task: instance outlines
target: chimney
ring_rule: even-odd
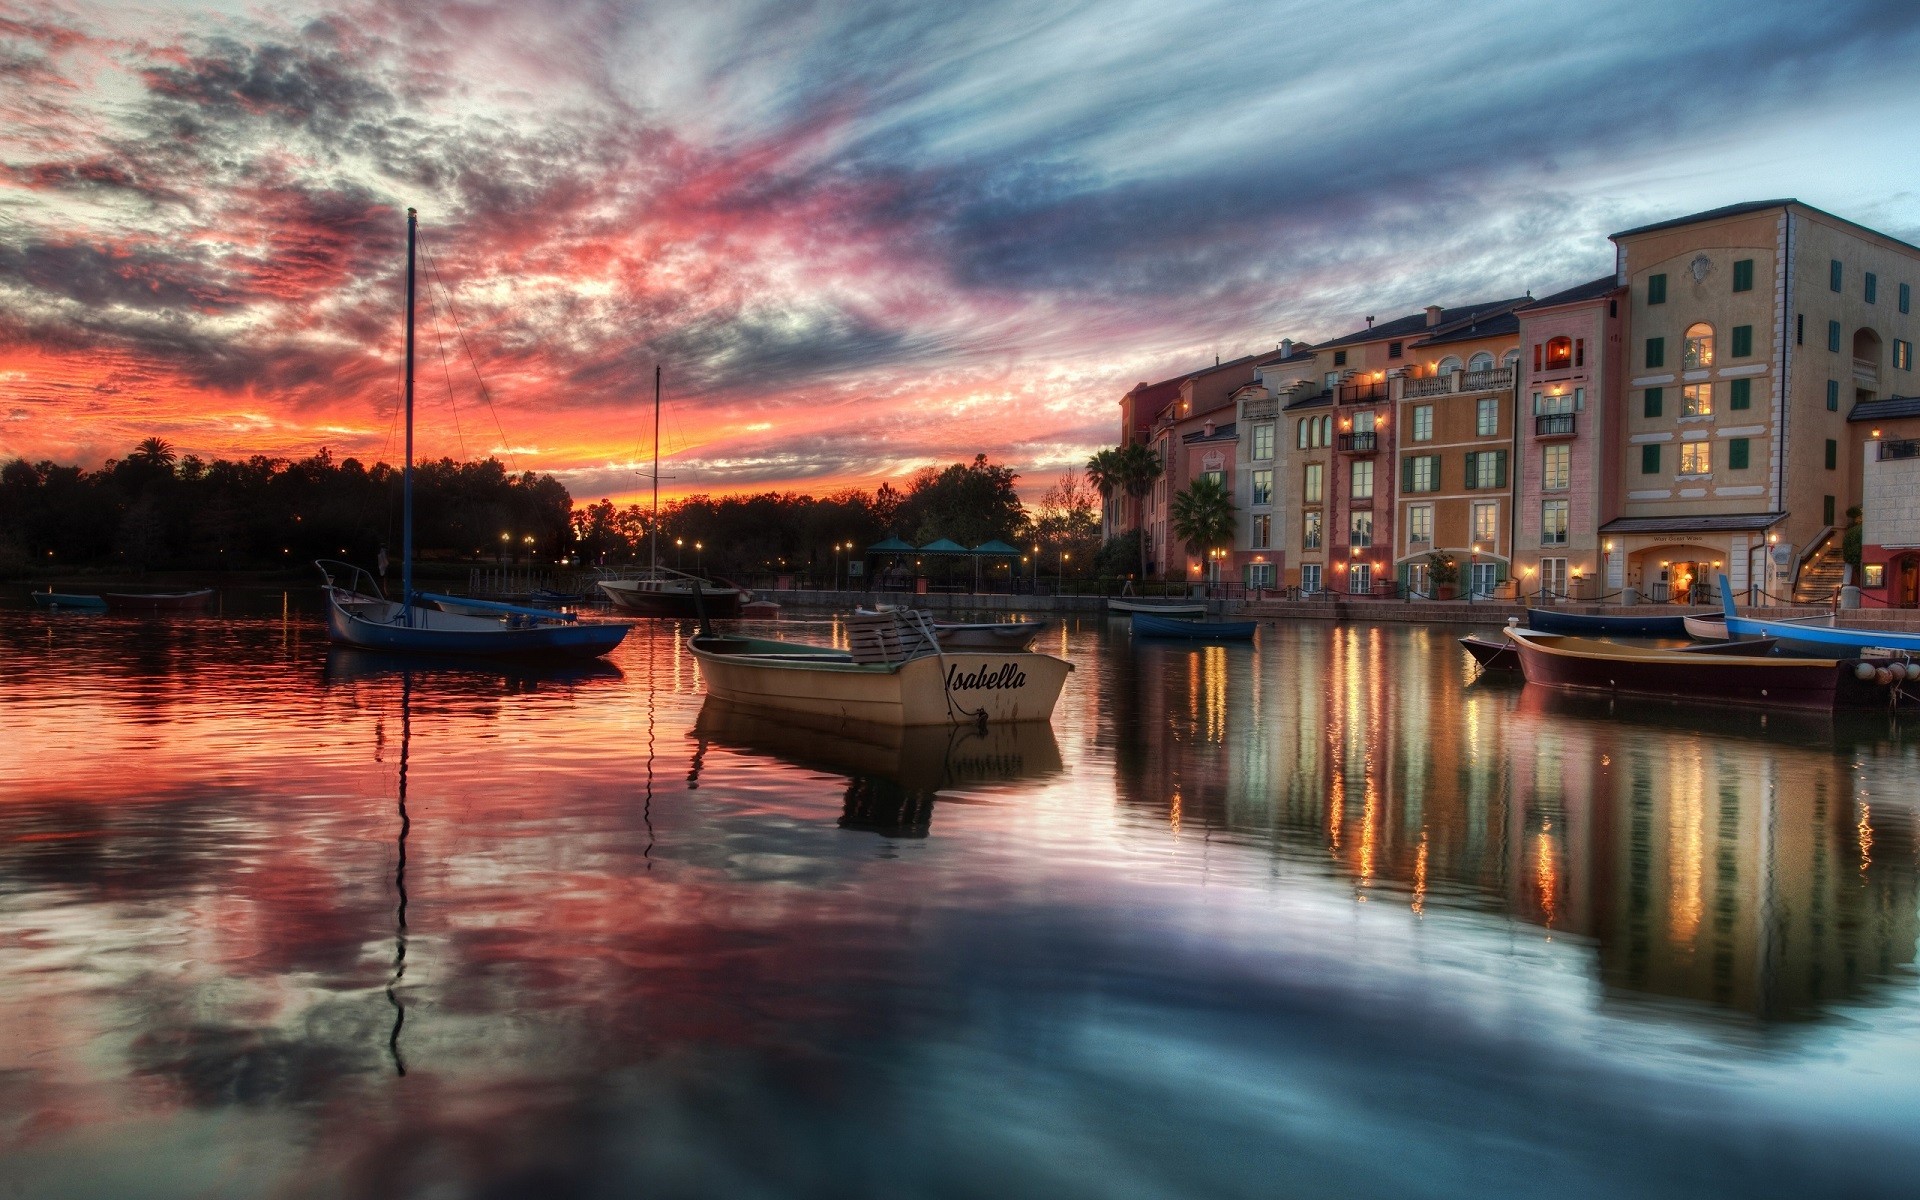
[[[1375,317],[1372,315],[1368,315],[1365,319],[1369,330],[1371,330],[1375,321]]]
[[[1293,344],[1291,339],[1282,339],[1279,345],[1279,350],[1281,357],[1291,357],[1293,350]]]
[[[1215,435],[1215,423],[1211,418],[1204,423],[1204,437],[1211,438]]]
[[[1426,320],[1426,325],[1431,328],[1440,324],[1443,310],[1441,306],[1435,305],[1430,305],[1425,308]]]

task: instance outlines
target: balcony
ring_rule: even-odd
[[[1920,458],[1920,440],[1910,439],[1884,440],[1879,442],[1877,461]]]
[[[1338,404],[1363,404],[1383,402],[1389,398],[1388,384],[1385,380],[1354,383],[1339,384],[1336,399]]]
[[[1576,413],[1560,413],[1558,414],[1543,414],[1536,416],[1536,437],[1541,438],[1572,437],[1576,435]]]
[[[1417,398],[1444,395],[1454,391],[1453,373],[1406,380],[1403,386],[1403,398]]]
[[[1377,433],[1372,431],[1338,434],[1335,447],[1341,452],[1359,454],[1371,454],[1377,452]]]

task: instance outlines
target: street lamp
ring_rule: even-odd
[[[703,544],[699,541],[695,541],[696,555],[696,573],[702,572],[702,562],[701,553],[703,549]]]
[[[683,557],[684,539],[679,537],[675,537],[676,559],[675,565],[677,570],[683,566]]]

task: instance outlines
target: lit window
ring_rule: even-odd
[[[1429,505],[1415,505],[1408,508],[1408,541],[1410,546],[1430,545],[1432,541],[1433,517],[1433,507]]]
[[[1709,445],[1706,441],[1685,442],[1681,447],[1680,475],[1707,475],[1710,471]]]
[[[1439,474],[1440,460],[1438,455],[1410,456],[1405,462],[1405,479],[1406,491],[1414,493],[1431,492],[1439,490]]]
[[[1314,563],[1312,564],[1302,564],[1300,572],[1301,588],[1304,593],[1311,594],[1318,594],[1322,589],[1322,564]]]
[[[1713,410],[1712,399],[1712,383],[1686,385],[1682,389],[1682,401],[1681,416],[1686,417],[1711,415]]]
[[[1417,442],[1431,440],[1433,433],[1433,405],[1418,405],[1412,409],[1412,440]]]
[[[1543,545],[1563,545],[1567,543],[1570,501],[1563,499],[1555,499],[1542,501],[1542,536],[1541,540]]]
[[[1700,323],[1689,327],[1685,336],[1683,356],[1683,369],[1690,370],[1710,368],[1714,362],[1713,332],[1710,325]]]
[[[1362,460],[1351,463],[1350,481],[1351,485],[1350,497],[1356,501],[1372,499],[1374,492],[1374,462]]]
[[[1322,544],[1322,512],[1316,509],[1304,511],[1302,520],[1303,538],[1303,549],[1310,550],[1320,549]]]
[[[1573,345],[1571,337],[1559,336],[1550,339],[1546,344],[1544,366],[1546,370],[1564,369],[1572,365]]]
[[[1571,446],[1564,444],[1543,446],[1542,490],[1553,491],[1568,490],[1570,483]]]
[[[1307,503],[1319,503],[1323,500],[1324,486],[1323,479],[1324,465],[1319,463],[1305,464],[1303,471],[1303,501]]]
[[[1270,514],[1257,514],[1252,518],[1250,536],[1250,549],[1266,549],[1271,547],[1271,524],[1272,518]]]
[[[1912,370],[1913,352],[1913,342],[1901,339],[1893,339],[1892,364],[1896,369]]]
[[[1372,547],[1373,525],[1373,513],[1369,510],[1360,510],[1350,513],[1349,545],[1354,548],[1368,548]]]
[[[1476,425],[1476,435],[1481,436],[1495,436],[1498,432],[1499,401],[1495,398],[1483,398],[1477,402]]]
[[[1273,458],[1274,426],[1268,422],[1252,426],[1252,457],[1256,460],[1268,460]]]
[[[1498,528],[1497,515],[1497,505],[1490,502],[1483,502],[1472,505],[1472,533],[1474,542],[1489,544],[1489,548],[1497,539]]]
[[[1273,473],[1271,469],[1257,469],[1250,472],[1250,503],[1254,506],[1269,506],[1272,501],[1272,479]]]

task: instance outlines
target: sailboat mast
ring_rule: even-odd
[[[658,570],[659,530],[659,462],[661,399],[661,365],[656,363],[655,380],[654,429],[652,517],[650,525],[652,533],[651,558],[651,568],[656,575]]]
[[[404,390],[406,422],[403,485],[402,605],[406,625],[412,625],[413,517],[414,371],[415,343],[415,257],[417,213],[411,206],[407,211],[407,251]]]

